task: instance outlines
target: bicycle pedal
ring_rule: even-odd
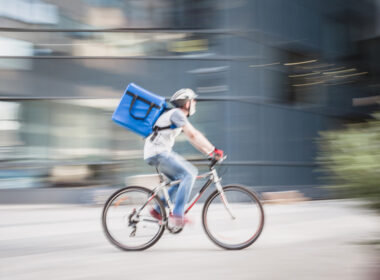
[[[180,233],[183,229],[183,227],[169,227],[167,228],[170,233],[172,234],[176,234]]]

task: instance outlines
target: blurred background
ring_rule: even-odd
[[[142,159],[143,139],[113,123],[110,118],[128,83],[133,82],[162,96],[169,97],[179,88],[190,87],[200,95],[196,114],[190,121],[229,156],[221,171],[224,184],[235,182],[252,186],[259,192],[296,190],[312,199],[330,198],[335,196],[324,185],[346,185],[353,181],[360,187],[370,178],[365,195],[373,191],[380,197],[378,189],[380,153],[379,119],[375,114],[380,101],[380,0],[336,0],[324,1],[302,0],[200,0],[196,1],[184,0],[0,0],[0,203],[93,203],[96,199],[92,191],[122,186],[126,177],[155,172]],[[200,155],[181,135],[174,149],[189,159],[200,159]],[[206,167],[197,161],[200,169]]]

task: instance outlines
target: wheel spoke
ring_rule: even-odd
[[[203,224],[207,234],[213,242],[222,247],[228,249],[242,249],[252,244],[258,237],[262,230],[264,222],[264,216],[263,209],[259,200],[251,191],[239,186],[228,186],[223,188],[223,193],[215,192],[206,200],[203,212]]]
[[[161,236],[164,230],[164,224],[151,216],[148,210],[155,208],[165,215],[165,210],[161,202],[157,197],[151,199],[151,192],[145,188],[139,187],[129,187],[115,193],[111,197],[107,202],[103,211],[103,226],[107,237],[113,244],[124,250],[143,250],[153,245]]]

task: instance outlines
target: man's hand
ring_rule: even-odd
[[[220,150],[216,148],[215,147],[214,151],[209,154],[209,156],[215,158],[216,160],[220,160],[223,156],[224,154],[223,150]]]

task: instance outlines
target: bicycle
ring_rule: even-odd
[[[183,230],[169,225],[166,210],[171,214],[173,210],[173,204],[166,188],[180,183],[180,180],[171,181],[157,169],[161,183],[152,190],[141,186],[128,186],[113,193],[105,203],[102,215],[102,224],[106,236],[112,244],[123,250],[136,251],[147,249],[156,243],[162,237],[165,227],[171,234],[177,234]],[[202,212],[202,224],[206,234],[215,244],[225,249],[236,250],[246,248],[255,242],[261,234],[264,224],[264,211],[259,198],[254,192],[241,185],[231,185],[223,186],[215,168],[216,164],[222,162],[226,157],[218,161],[210,158],[209,172],[197,176],[197,180],[209,178],[196,195],[191,199],[185,212],[186,215],[213,182],[217,189],[205,200]],[[153,207],[158,208],[161,215],[161,220],[152,217],[148,211]],[[158,197],[160,192],[164,194],[163,198]]]

